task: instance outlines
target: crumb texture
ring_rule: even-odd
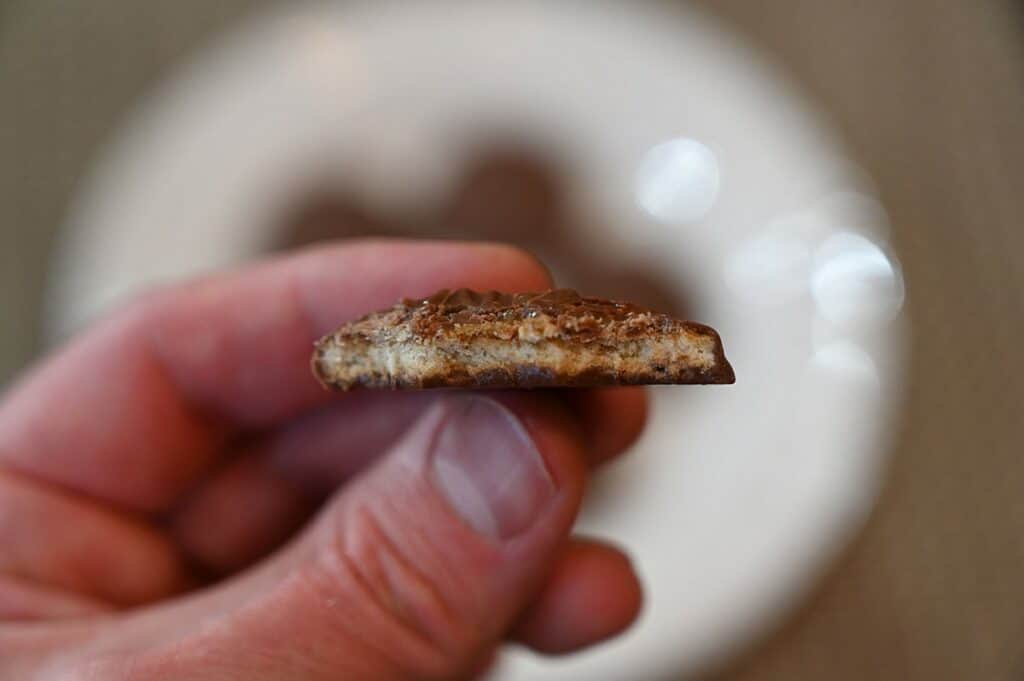
[[[373,313],[343,326],[317,342],[312,361],[314,374],[327,387],[345,390],[356,387],[385,388],[484,387],[574,387],[625,384],[686,383],[733,383],[734,376],[717,333],[708,326],[675,319],[631,304],[585,297],[567,289],[511,294],[463,290],[443,290],[423,300],[404,299],[389,310]]]

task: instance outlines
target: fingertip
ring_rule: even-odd
[[[483,242],[473,245],[477,248],[489,252],[480,254],[486,256],[484,261],[492,264],[496,262],[501,263],[502,269],[517,273],[515,285],[507,288],[517,291],[541,291],[553,287],[553,276],[550,269],[536,255],[521,247],[513,244],[501,242]]]
[[[569,394],[569,402],[580,419],[586,434],[588,462],[593,466],[603,463],[626,451],[640,436],[646,422],[648,406],[644,388],[633,386],[594,389]]]
[[[577,539],[572,541],[556,563],[542,591],[520,621],[512,635],[515,640],[541,653],[555,655],[576,651],[608,639],[623,631],[635,621],[642,607],[642,588],[629,559],[621,550],[600,541]]]
[[[373,310],[389,306],[402,297],[428,296],[443,288],[468,288],[476,290],[524,291],[548,289],[551,285],[551,277],[544,265],[533,255],[520,247],[497,242],[441,241],[394,239],[366,239],[341,242],[317,247],[280,261],[296,278],[302,308],[315,334],[327,333],[341,322]]]

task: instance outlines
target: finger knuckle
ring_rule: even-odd
[[[320,562],[329,578],[327,584],[344,584],[352,596],[347,600],[361,610],[362,633],[377,642],[386,641],[394,664],[408,673],[426,678],[453,678],[466,663],[465,657],[479,646],[477,629],[466,622],[452,596],[448,581],[442,586],[423,555],[411,556],[407,545],[381,522],[378,512],[369,507],[362,507],[345,514],[336,527]]]

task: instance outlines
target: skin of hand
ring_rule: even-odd
[[[532,291],[552,285],[544,268],[519,249],[493,244],[368,241],[319,247],[148,294],[86,332],[24,375],[0,401],[0,679],[465,679],[480,675],[505,641],[548,653],[572,652],[613,635],[633,622],[641,603],[639,582],[623,552],[605,543],[569,535],[589,471],[625,450],[643,428],[644,393],[634,388],[555,392],[327,393],[311,377],[308,364],[312,341],[345,320],[445,287]]]

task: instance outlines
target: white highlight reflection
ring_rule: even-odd
[[[830,237],[818,248],[814,258],[814,271],[811,281],[811,292],[821,316],[833,324],[848,329],[862,325],[882,323],[893,319],[902,308],[905,294],[902,276],[897,265],[875,244],[861,235],[842,231]]]
[[[713,152],[703,144],[691,138],[677,138],[655,145],[644,156],[637,170],[635,182],[636,201],[643,210],[659,221],[671,224],[680,224],[698,221],[707,215],[716,201],[720,185],[720,176],[718,162]]]

